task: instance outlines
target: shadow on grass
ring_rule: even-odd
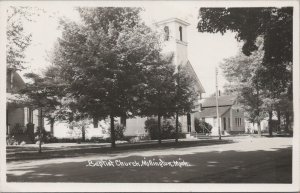
[[[87,155],[91,155],[123,153],[126,152],[137,152],[147,150],[166,150],[172,148],[182,148],[202,146],[206,146],[213,145],[234,143],[234,140],[215,140],[210,139],[210,140],[185,141],[177,143],[168,141],[164,141],[161,145],[156,142],[148,143],[124,144],[118,144],[116,148],[106,147],[99,147],[95,147],[95,145],[89,146],[84,146],[78,147],[78,146],[62,148],[44,148],[42,153],[37,153],[38,147],[32,147],[16,148],[15,150],[11,148],[7,148],[7,161],[29,160],[40,159],[62,158],[71,157],[78,157]]]
[[[88,160],[84,161],[85,160],[64,159],[62,163],[54,163],[50,160],[41,160],[43,164],[36,164],[32,163],[17,167],[17,165],[9,167],[7,178],[8,182],[84,182],[105,183],[109,182],[114,183],[191,183],[292,183],[292,147],[287,147],[280,149],[274,149],[271,151],[260,150],[243,152],[239,151],[225,151],[221,152],[217,151],[201,152],[165,152],[163,156],[155,152],[151,152],[146,155],[141,154],[137,155],[128,155],[116,158],[112,157],[105,159],[114,163],[114,167],[110,166],[100,167],[87,167]],[[147,160],[157,161],[160,159],[167,162],[175,160],[183,160],[192,166],[186,167],[163,167],[156,166],[133,167],[135,166],[121,167],[116,166],[117,161],[128,162]],[[40,161],[33,161],[37,163]]]

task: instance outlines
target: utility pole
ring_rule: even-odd
[[[221,140],[221,133],[219,121],[219,112],[218,105],[219,107],[218,100],[219,91],[218,88],[218,69],[216,66],[216,104],[217,120],[217,125],[219,137],[219,140]]]

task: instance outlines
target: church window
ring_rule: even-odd
[[[180,41],[182,41],[182,27],[180,25],[179,29],[180,35]]]
[[[166,26],[164,28],[164,40],[167,41],[169,40],[169,28],[170,27]]]

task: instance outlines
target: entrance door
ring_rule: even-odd
[[[226,117],[223,118],[224,126],[224,130],[226,130]]]
[[[187,115],[187,122],[188,132],[191,132],[191,116],[189,112]]]

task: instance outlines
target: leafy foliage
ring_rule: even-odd
[[[25,22],[33,22],[33,16],[38,15],[42,10],[37,8],[31,7],[11,6],[7,8],[7,25],[6,30],[7,36],[6,53],[6,57],[7,67],[16,70],[20,70],[24,68],[23,64],[25,63],[25,51],[31,43],[32,34],[25,31],[24,26]]]
[[[119,123],[115,124],[115,139],[118,140],[124,140],[125,136],[124,137],[124,133],[126,129],[126,127],[121,124],[117,124]],[[109,127],[109,134],[111,130],[110,129]]]
[[[175,104],[176,112],[180,113],[179,114],[179,115],[183,115],[190,112],[194,109],[198,96],[199,95],[197,90],[195,77],[193,77],[188,66],[189,65],[180,65],[177,67],[177,71],[174,76],[176,87],[173,102]]]
[[[72,130],[70,131],[76,135],[74,136],[80,137],[81,135],[81,141],[85,141],[86,139],[86,134],[88,126],[92,123],[91,120],[87,119],[83,119],[82,117],[82,119],[70,122],[69,127]]]
[[[292,61],[292,29],[293,8],[289,7],[278,8],[271,7],[267,8],[200,8],[199,15],[200,20],[197,27],[200,32],[204,32],[215,33],[219,32],[223,34],[228,30],[230,30],[237,33],[236,39],[244,41],[243,49],[243,53],[248,56],[259,47],[256,46],[256,38],[260,36],[264,36],[266,42],[265,47],[266,54],[264,57],[264,63],[268,63],[272,61],[275,61],[279,63],[290,62]]]
[[[293,96],[292,89],[292,80],[293,32],[293,7],[288,7],[276,8],[271,7],[267,8],[200,8],[199,15],[198,31],[203,32],[215,33],[219,32],[223,34],[228,30],[236,32],[236,40],[243,41],[242,54],[225,61],[223,67],[226,77],[232,85],[226,87],[233,92],[233,88],[237,91],[240,96],[240,100],[245,106],[250,121],[259,123],[265,116],[264,114],[268,111],[271,123],[273,111],[282,111],[287,113],[287,118],[292,112],[292,100]],[[283,108],[282,101],[285,101],[287,107]]]
[[[237,55],[233,57],[223,60],[225,61],[221,64],[225,77],[229,83],[225,87],[227,92],[234,95],[238,96],[237,100],[242,106],[246,113],[246,116],[249,121],[253,123],[260,123],[261,120],[265,118],[263,103],[263,97],[265,97],[265,92],[262,88],[258,82],[258,78],[257,73],[262,66],[262,62],[264,54],[262,43],[262,38],[257,41],[258,50],[253,52],[252,55],[248,56],[245,55],[241,52]]]
[[[40,75],[33,73],[28,73],[24,76],[32,80],[31,82],[27,83],[26,83],[25,87],[19,92],[25,95],[26,95],[28,100],[22,102],[33,109],[37,109],[41,107],[43,107],[48,110],[55,110],[58,105],[59,107],[60,103],[60,98],[62,97],[61,88],[65,85],[58,80],[48,75],[47,75],[43,77]]]
[[[100,8],[78,8],[82,21],[80,22],[73,22],[65,20],[61,20],[62,38],[58,39],[53,55],[52,61],[60,72],[59,76],[66,82],[66,87],[65,92],[69,101],[66,110],[61,112],[63,118],[64,111],[68,118],[74,112],[79,116],[101,119],[110,116],[112,146],[114,146],[115,135],[114,120],[115,117],[154,116],[171,116],[176,112],[183,113],[189,111],[192,107],[193,96],[191,86],[192,81],[186,73],[181,73],[179,78],[183,80],[180,86],[180,93],[176,88],[176,78],[175,67],[172,63],[173,59],[172,56],[161,55],[161,40],[158,34],[141,22],[139,14],[140,8],[126,8],[118,7],[114,8],[106,7]]]
[[[159,137],[158,126],[158,120],[155,118],[150,118],[145,121],[145,130],[150,133],[150,138],[153,140],[160,139],[158,138],[165,139],[175,139],[176,135],[175,128],[175,120],[173,119],[163,119],[162,124],[160,136]],[[179,133],[181,130],[181,124],[179,124]]]
[[[58,142],[57,138],[55,138],[52,134],[52,133],[46,131],[44,128],[40,131],[40,127],[38,127],[38,129],[35,133],[35,142],[39,142],[38,143],[41,141],[43,144],[43,142],[46,143],[53,143]],[[42,140],[40,140],[41,138]]]
[[[61,24],[63,31],[62,37],[58,41],[53,60],[53,63],[60,68],[61,75],[68,84],[67,91],[74,102],[78,113],[87,115],[96,118],[111,117],[111,122],[114,123],[114,117],[127,115],[127,117],[134,116],[140,111],[137,104],[147,85],[145,73],[153,64],[154,60],[158,54],[160,49],[159,39],[156,33],[152,32],[150,28],[141,23],[138,14],[140,9],[134,8],[100,8],[79,8],[78,10],[82,19],[81,23],[62,20]],[[114,146],[113,130],[112,126],[112,146]]]
[[[55,74],[52,73],[56,71],[50,71],[50,67],[43,76],[33,73],[29,73],[25,74],[25,78],[26,77],[32,81],[24,85],[26,86],[19,91],[22,97],[21,101],[19,98],[18,102],[28,107],[32,110],[37,109],[39,110],[39,127],[37,132],[39,139],[39,152],[41,152],[41,145],[43,141],[45,133],[44,128],[41,128],[43,118],[46,117],[50,120],[52,128],[53,127],[54,121],[58,110],[61,105],[61,99],[63,95],[61,89],[65,86],[60,79],[56,78]]]
[[[258,37],[262,37],[264,54],[262,60],[262,66],[257,73],[260,75],[258,76],[260,85],[265,89],[269,90],[274,95],[278,95],[283,92],[288,88],[290,93],[290,97],[292,97],[291,85],[292,79],[292,60],[293,52],[292,47],[293,43],[293,8],[289,7],[275,8],[269,7],[271,8],[200,8],[199,15],[200,20],[198,24],[198,30],[201,32],[208,32],[213,33],[220,32],[223,34],[228,30],[230,30],[237,33],[236,38],[244,42],[242,50],[245,55],[247,56],[251,55],[253,51],[258,50],[256,43]]]
[[[195,131],[198,133],[203,133],[207,134],[205,133],[210,133],[212,129],[212,126],[208,123],[204,121],[202,121],[196,118],[195,121]]]
[[[176,89],[174,79],[175,67],[172,63],[172,57],[158,56],[157,60],[153,61],[156,62],[145,72],[145,76],[147,79],[147,88],[146,86],[141,99],[141,114],[149,116],[153,115],[166,116],[171,116],[174,112],[174,104],[172,100],[174,99]]]

